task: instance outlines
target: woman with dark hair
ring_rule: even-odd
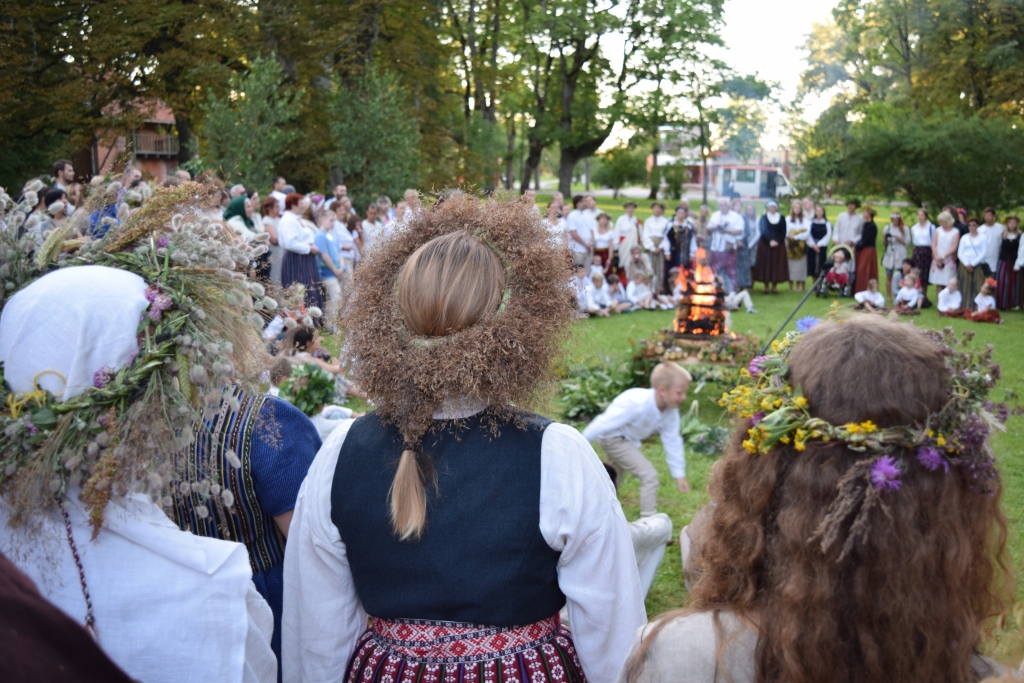
[[[278,226],[280,215],[279,204],[273,196],[266,196],[260,204],[260,220],[262,227],[262,231],[267,233],[269,237],[269,250],[257,259],[257,278],[263,281],[280,285],[280,272],[283,255],[279,245],[278,232]]]
[[[287,194],[285,202],[286,210],[279,223],[278,234],[279,244],[284,251],[281,273],[281,285],[286,288],[297,281],[305,287],[305,303],[307,307],[315,307],[323,312],[323,301],[317,256],[319,251],[315,244],[315,228],[311,229],[302,218],[309,205],[309,200],[295,192]],[[317,313],[313,318],[319,318],[321,314]]]
[[[927,213],[924,209],[918,209],[918,221],[911,229],[911,239],[913,247],[910,257],[921,274],[920,287],[923,298],[923,305],[926,309],[932,305],[928,297],[928,287],[930,283],[930,275],[933,258],[933,240],[936,229],[934,224],[928,220]]]
[[[1000,612],[1012,596],[1008,573],[1007,524],[999,506],[1001,484],[987,436],[1000,421],[985,409],[993,368],[947,338],[875,316],[859,316],[840,322],[822,322],[802,336],[792,333],[750,364],[748,378],[721,401],[742,419],[725,454],[712,470],[710,518],[690,554],[702,571],[691,593],[691,607],[645,626],[619,683],[686,683],[791,681],[881,683],[972,683],[1004,671],[998,664],[977,654],[984,622]],[[757,412],[764,400],[779,412]],[[872,377],[872,390],[865,389],[864,377]]]
[[[960,237],[957,249],[957,258],[959,263],[957,276],[965,307],[969,307],[979,293],[987,278],[992,275],[985,260],[987,252],[987,238],[979,232],[980,218],[973,216],[967,219],[968,232]]]
[[[354,279],[358,303],[347,321],[347,345],[354,359],[353,374],[379,408],[333,432],[319,453],[302,488],[290,531],[285,563],[284,678],[291,683],[314,681],[517,681],[535,683],[612,683],[624,662],[633,633],[645,621],[640,580],[630,534],[608,476],[587,440],[573,428],[546,420],[520,408],[548,376],[574,313],[563,253],[551,248],[531,200],[486,203],[460,194],[413,215],[408,228],[394,232],[386,249],[371,249]],[[566,605],[571,634],[560,624],[559,611]]]
[[[824,268],[827,257],[828,246],[831,240],[832,232],[832,225],[826,216],[825,208],[821,204],[817,204],[813,206],[813,214],[809,227],[807,259],[807,272],[809,277],[817,278]]]
[[[854,293],[866,291],[870,280],[878,278],[878,268],[877,241],[878,229],[874,219],[878,212],[871,206],[866,204],[862,211],[864,218],[860,238],[856,246],[856,260]],[[929,248],[929,263],[931,253]]]
[[[996,290],[997,307],[1001,310],[1016,310],[1020,308],[1024,299],[1024,275],[1020,271],[1021,266],[1024,262],[1024,251],[1020,250],[1021,236],[1019,228],[1020,220],[1017,215],[1009,215],[1004,219],[1006,228],[1002,237],[996,274],[997,285]]]

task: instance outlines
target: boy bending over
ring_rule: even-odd
[[[583,431],[583,436],[592,442],[596,441],[604,450],[608,462],[620,475],[624,470],[640,479],[640,516],[649,516],[657,513],[658,474],[653,464],[644,457],[640,450],[641,441],[656,433],[660,435],[671,475],[676,479],[678,490],[687,494],[690,489],[686,479],[684,445],[680,430],[679,406],[685,400],[691,376],[674,362],[663,362],[656,366],[650,376],[651,389],[637,388],[630,389],[617,396],[604,412],[593,420]]]

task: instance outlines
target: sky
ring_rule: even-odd
[[[724,8],[724,28],[722,36],[727,48],[722,58],[740,74],[758,73],[763,80],[776,82],[780,85],[779,100],[788,105],[795,99],[800,76],[805,67],[803,45],[812,25],[829,19],[837,0],[726,0]],[[783,118],[780,114],[771,122],[770,131],[762,141],[768,150],[785,144],[785,133],[780,129]],[[828,106],[828,97],[805,101],[805,118],[812,122]]]

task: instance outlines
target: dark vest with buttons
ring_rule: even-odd
[[[357,419],[348,432],[339,455],[331,493],[331,518],[344,542],[357,594],[364,609],[372,616],[387,619],[417,619],[504,626],[527,625],[556,614],[566,602],[557,582],[557,564],[561,554],[549,548],[539,529],[541,438],[549,421],[533,415],[526,429],[504,424],[495,438],[482,414],[456,422],[437,422],[420,442],[437,484],[427,483],[427,527],[420,541],[399,541],[392,528],[387,497],[401,454],[403,441],[397,427],[382,424],[375,412]]]

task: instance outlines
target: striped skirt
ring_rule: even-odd
[[[996,279],[997,283],[996,293],[997,307],[1001,310],[1011,310],[1021,307],[1024,302],[1024,272],[1013,270],[1014,262],[999,260]]]
[[[297,281],[305,286],[305,307],[315,306],[324,311],[324,299],[319,272],[318,256],[310,254],[300,254],[285,250],[281,268],[281,276],[282,286],[286,288]]]
[[[344,678],[345,683],[450,683],[474,682],[484,683],[585,683],[585,678],[569,633],[561,624],[557,614],[549,618],[523,627],[498,627],[440,621],[371,619],[370,626],[357,645]]]

